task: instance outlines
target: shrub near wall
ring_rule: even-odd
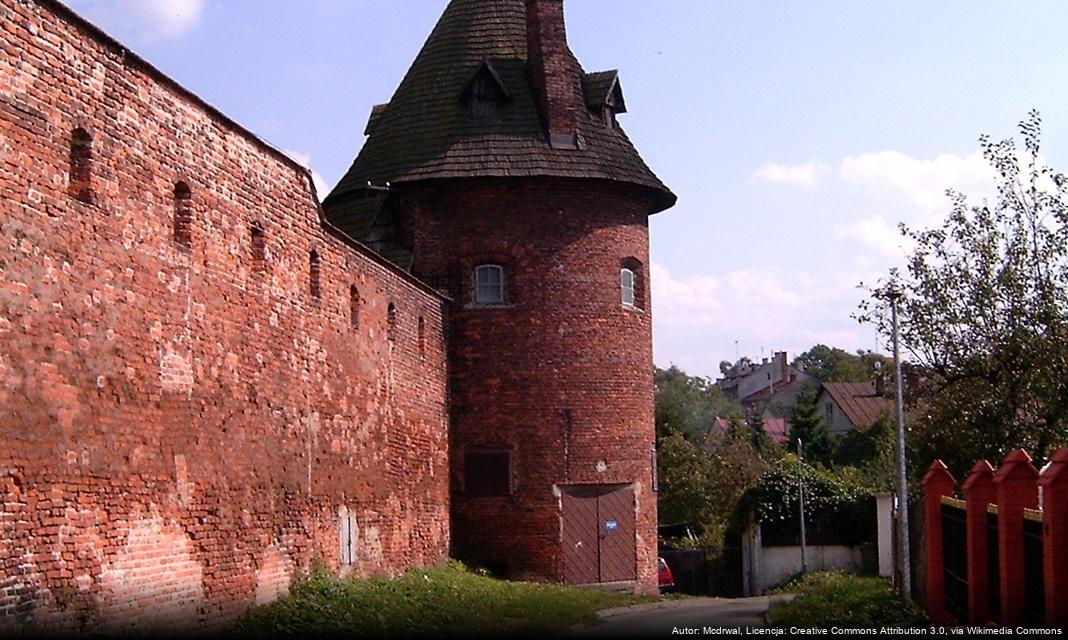
[[[799,509],[799,478],[803,480],[807,542],[814,545],[858,545],[874,539],[876,530],[874,490],[852,478],[848,472],[815,467],[799,462],[796,456],[787,455],[766,470],[756,487],[746,492],[740,501],[732,522],[732,529],[743,530],[751,514],[760,523],[765,546],[796,545],[800,543]]]

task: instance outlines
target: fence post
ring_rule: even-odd
[[[983,624],[992,620],[989,604],[989,595],[987,505],[995,502],[994,470],[988,461],[983,460],[976,463],[962,486],[966,507],[968,594],[968,607],[970,622]]]
[[[953,495],[955,480],[941,460],[934,460],[921,482],[924,495],[924,517],[926,532],[924,544],[926,560],[926,574],[925,607],[932,622],[943,624],[956,622],[945,609],[944,578],[944,566],[942,532],[941,497]],[[903,500],[900,504],[906,504]]]
[[[1068,447],[1059,449],[1052,454],[1050,462],[1041,475],[1038,483],[1042,493],[1045,600],[1046,624],[1050,627],[1068,627]]]
[[[1001,624],[1008,626],[1020,625],[1024,622],[1025,590],[1024,548],[1023,536],[1024,518],[1023,509],[1034,509],[1038,507],[1037,471],[1031,463],[1029,455],[1020,448],[1012,451],[1005,457],[994,478],[999,514],[999,553],[1001,593]]]

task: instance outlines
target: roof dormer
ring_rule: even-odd
[[[388,106],[388,103],[375,105],[373,106],[365,128],[364,135],[371,135],[373,129]]]
[[[606,124],[615,125],[615,115],[626,112],[626,106],[619,80],[617,69],[585,74],[583,78],[583,84],[587,106],[591,112],[604,119]]]
[[[496,116],[501,108],[511,100],[511,96],[493,65],[489,60],[483,59],[470,78],[465,84],[460,96],[461,103],[466,113],[477,118],[490,118]]]

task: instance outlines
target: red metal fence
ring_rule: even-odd
[[[944,624],[963,623],[1061,627],[1068,626],[1068,447],[1056,451],[1040,475],[1023,449],[1010,452],[997,470],[985,460],[976,463],[962,485],[962,500],[956,496],[956,481],[941,461],[934,461],[923,480],[927,571],[925,607],[933,622]]]

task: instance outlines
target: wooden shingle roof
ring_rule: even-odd
[[[348,171],[322,204],[331,218],[348,208],[348,202],[370,182],[377,185],[446,178],[530,176],[551,176],[601,179],[637,185],[653,194],[656,212],[674,205],[675,197],[644,163],[623,131],[583,108],[578,117],[579,149],[554,149],[548,144],[526,68],[527,52],[526,14],[524,0],[452,0],[389,102],[375,109],[367,129],[368,139]],[[460,99],[466,85],[482,63],[487,62],[509,97],[494,117],[474,117],[465,111]],[[574,56],[570,56],[578,105],[589,104],[583,93],[586,76]],[[615,85],[615,74],[593,74],[594,89],[607,92]],[[345,229],[359,237],[360,229]]]

